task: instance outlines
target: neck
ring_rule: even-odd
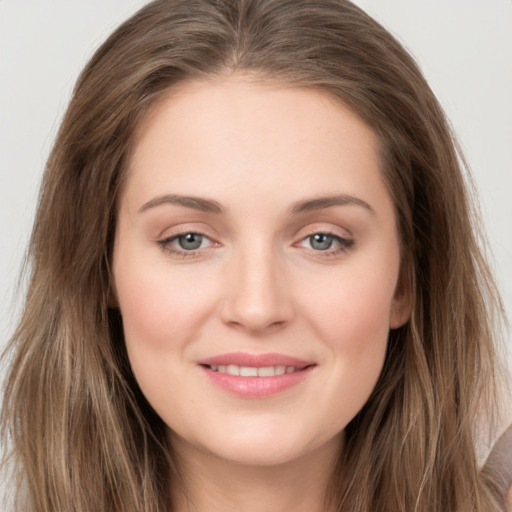
[[[341,443],[340,439],[336,439],[311,453],[306,454],[292,461],[266,466],[254,466],[227,461],[209,453],[195,449],[183,441],[174,444],[173,451],[177,456],[179,473],[182,480],[182,485],[174,484],[171,490],[173,498],[173,512],[258,512],[290,512],[327,512],[336,510],[335,505],[326,503],[329,484]]]

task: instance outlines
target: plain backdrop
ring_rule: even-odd
[[[0,0],[0,348],[4,346],[14,327],[19,308],[12,299],[22,257],[30,232],[42,170],[77,75],[92,53],[118,24],[146,2],[138,0]],[[481,200],[482,213],[493,256],[493,264],[509,317],[512,317],[512,97],[512,0],[356,0],[357,4],[365,9],[400,39],[418,61],[453,125],[472,169]]]

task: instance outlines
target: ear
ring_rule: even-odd
[[[392,302],[391,306],[389,328],[394,329],[401,327],[407,323],[410,317],[412,308],[412,298],[413,296],[411,279],[407,277],[401,272]]]

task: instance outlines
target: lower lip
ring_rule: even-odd
[[[207,367],[201,366],[201,368],[215,385],[240,397],[247,398],[263,398],[272,396],[304,382],[315,366],[310,366],[302,370],[296,371],[292,373],[269,377],[243,377],[211,370]]]

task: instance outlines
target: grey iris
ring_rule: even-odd
[[[195,233],[187,233],[189,234],[178,236],[178,242],[180,247],[185,250],[193,250],[198,249],[201,245],[203,236]]]
[[[333,237],[329,235],[320,233],[310,236],[310,243],[313,249],[322,251],[331,248],[333,241]]]

